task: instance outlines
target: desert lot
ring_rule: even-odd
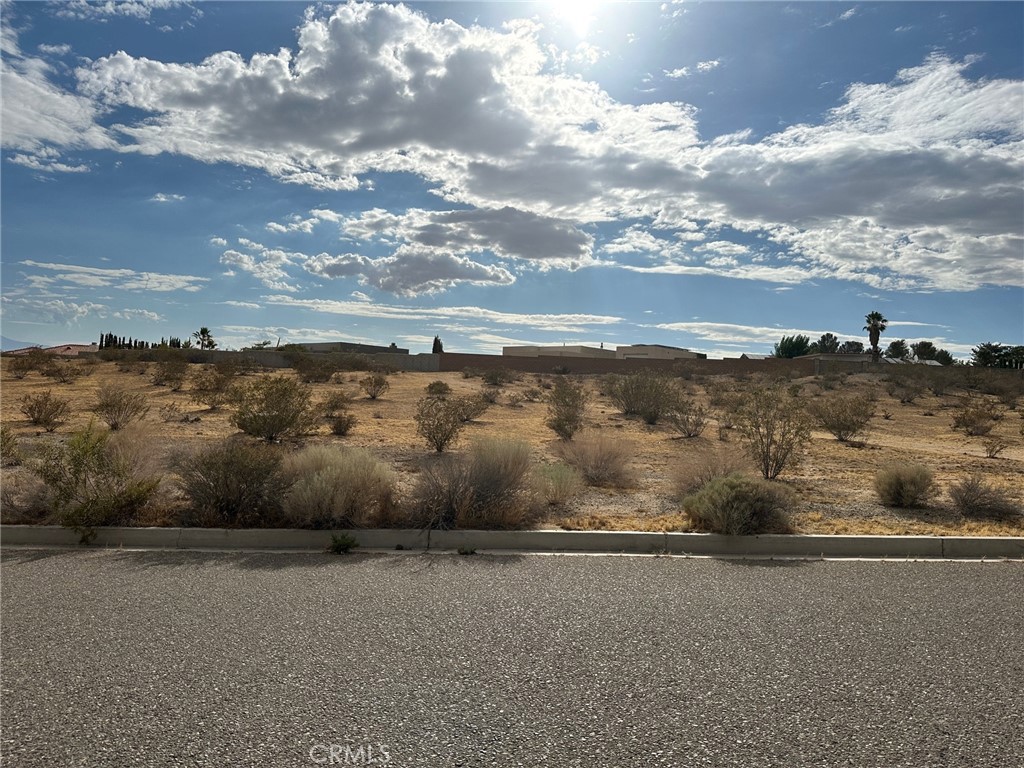
[[[776,481],[795,491],[796,502],[790,512],[794,530],[802,533],[889,534],[1024,535],[1023,519],[985,520],[966,519],[955,511],[946,491],[951,484],[975,473],[1004,490],[1018,506],[1024,506],[1024,442],[1021,411],[992,395],[973,395],[991,401],[1000,417],[988,435],[972,437],[952,429],[952,417],[967,392],[959,386],[926,389],[911,402],[901,403],[883,373],[797,378],[784,382],[789,394],[806,404],[844,392],[876,395],[869,431],[855,442],[842,443],[828,432],[816,430],[795,461]],[[687,530],[690,525],[680,505],[680,489],[707,463],[735,462],[754,475],[754,465],[743,456],[743,443],[736,429],[720,428],[724,394],[764,385],[759,376],[688,375],[677,382],[687,396],[711,409],[708,425],[699,437],[683,438],[667,424],[648,425],[635,416],[623,416],[603,393],[602,377],[581,377],[590,393],[585,433],[610,435],[629,449],[632,483],[622,488],[587,487],[564,506],[551,506],[543,527],[648,530]],[[100,387],[112,385],[144,394],[151,407],[141,425],[155,460],[165,468],[165,506],[142,523],[175,525],[174,505],[184,503],[174,493],[173,456],[201,445],[228,438],[247,440],[230,422],[231,409],[227,405],[213,410],[192,401],[188,382],[178,391],[151,383],[150,371],[113,362],[77,361],[87,374],[67,384],[33,371],[20,379],[12,375],[9,358],[3,358],[0,420],[16,438],[25,462],[2,469],[5,522],[22,522],[11,514],[11,501],[22,486],[27,486],[33,454],[48,441],[61,440],[96,418],[93,410]],[[433,451],[417,432],[413,416],[428,384],[440,380],[451,386],[452,394],[477,395],[485,386],[480,378],[457,373],[391,373],[389,390],[373,401],[359,387],[365,372],[343,372],[328,383],[311,384],[315,403],[342,389],[353,397],[347,409],[357,420],[347,436],[332,435],[325,417],[314,433],[282,443],[282,452],[308,444],[335,443],[365,448],[390,465],[398,474],[400,495],[413,487],[422,462],[434,460]],[[544,400],[556,375],[522,374],[516,381],[502,385],[496,403],[465,427],[451,452],[468,451],[476,439],[487,437],[515,438],[529,443],[535,464],[558,462],[560,441],[545,424],[549,409]],[[939,488],[924,507],[913,509],[890,509],[881,505],[873,488],[875,473],[883,467],[919,462],[932,470]],[[53,433],[45,433],[29,422],[19,408],[23,397],[47,391],[71,402],[71,418]],[[248,375],[296,375],[287,370]],[[1019,382],[1019,373],[1005,372],[1008,381]]]

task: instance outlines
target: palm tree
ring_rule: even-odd
[[[195,339],[200,343],[200,349],[215,349],[217,346],[208,327],[202,327],[191,335]]]
[[[888,321],[882,314],[876,311],[873,311],[865,316],[866,324],[863,330],[867,331],[869,335],[869,340],[874,361],[878,361],[880,354],[880,350],[878,345],[881,333],[886,330]]]

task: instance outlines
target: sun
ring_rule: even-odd
[[[598,9],[603,4],[598,0],[552,0],[548,4],[551,13],[558,21],[565,28],[578,38],[583,40],[587,37],[596,18]]]

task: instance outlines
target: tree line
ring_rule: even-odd
[[[951,365],[958,363],[946,349],[937,348],[932,341],[922,341],[910,344],[904,339],[896,339],[890,342],[884,350],[880,347],[880,336],[888,328],[888,321],[880,312],[874,311],[865,316],[864,330],[868,332],[869,347],[856,340],[841,341],[833,333],[825,333],[816,341],[812,342],[809,336],[799,334],[783,337],[774,345],[773,356],[777,358],[794,358],[812,354],[860,354],[871,353],[876,363],[881,357],[904,361],[935,361],[943,365]],[[1024,369],[1024,346],[1011,346],[987,341],[972,349],[971,364],[978,367]]]

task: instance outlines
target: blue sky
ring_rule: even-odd
[[[2,8],[2,335],[41,344],[92,341],[105,331],[152,340],[209,327],[222,347],[237,348],[263,340],[392,342],[420,353],[440,334],[448,351],[497,352],[506,344],[671,344],[722,357],[769,350],[784,333],[864,340],[864,314],[880,310],[891,322],[884,339],[928,340],[963,358],[981,341],[1024,344],[1024,3],[620,3],[574,2],[359,4],[129,0],[122,2],[3,2]]]

